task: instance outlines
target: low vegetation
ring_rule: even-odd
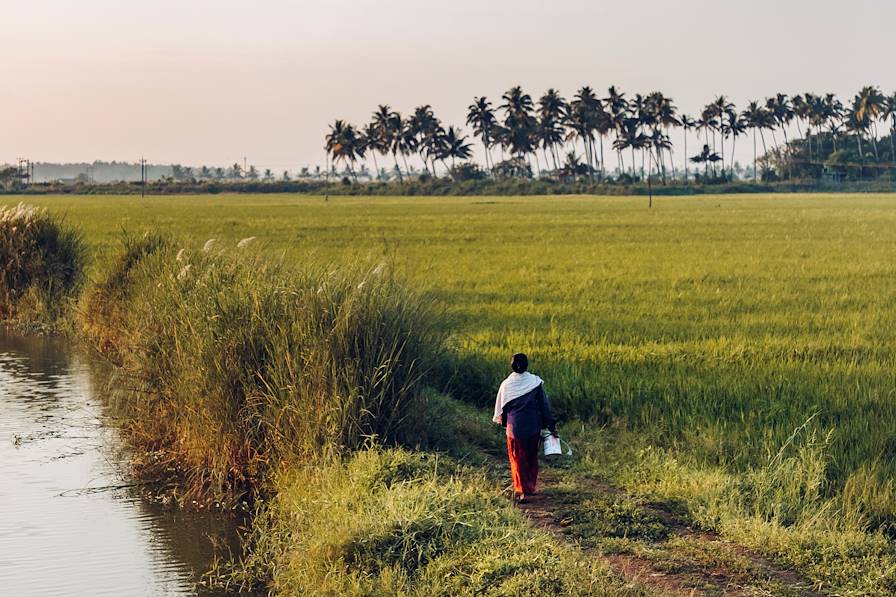
[[[399,450],[364,450],[351,458],[321,467],[298,467],[278,478],[276,496],[256,522],[254,555],[245,569],[263,578],[272,578],[275,594],[370,595],[638,595],[639,591],[627,585],[600,561],[588,558],[576,549],[560,546],[546,534],[532,528],[510,502],[496,493],[493,482],[447,458]],[[230,583],[251,584],[251,576],[232,576]]]
[[[43,209],[19,203],[16,207],[0,207],[0,320],[19,325],[53,325],[75,297],[82,284],[86,259],[86,247],[80,235],[59,218]]]
[[[745,473],[733,475],[722,467],[701,465],[678,454],[650,446],[642,436],[613,427],[600,430],[578,431],[570,425],[566,433],[581,450],[580,459],[565,475],[570,480],[586,477],[610,480],[643,502],[662,505],[670,511],[680,512],[697,527],[719,532],[723,537],[800,571],[814,586],[834,594],[855,595],[892,595],[896,589],[896,547],[884,531],[868,532],[869,519],[849,490],[829,496],[826,491],[825,469],[831,448],[824,439],[807,432],[805,428],[796,431],[791,442]],[[582,524],[580,520],[593,510],[593,500],[583,499],[579,490],[568,514],[577,522],[570,529],[587,540],[599,532],[604,550],[644,550],[645,545],[613,543],[606,538],[622,535],[605,532],[607,516],[599,520],[600,524]],[[636,540],[648,533],[662,533],[662,526],[651,516],[635,509],[636,515],[627,515],[638,524],[627,523],[620,525],[627,538]],[[674,560],[672,551],[663,555],[665,563]],[[621,497],[609,502],[626,503]],[[619,511],[612,520],[619,521]]]

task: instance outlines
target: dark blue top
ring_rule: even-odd
[[[544,385],[540,384],[537,388],[511,401],[504,406],[502,414],[502,425],[506,427],[508,436],[517,439],[528,439],[540,433],[541,429],[546,428],[555,433],[556,421],[549,404]]]

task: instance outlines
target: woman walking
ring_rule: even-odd
[[[511,362],[512,373],[501,383],[497,396],[493,420],[506,428],[508,454],[515,495],[522,502],[536,491],[538,471],[538,452],[541,429],[547,428],[556,437],[556,422],[550,407],[542,379],[528,372],[528,360],[526,354],[518,353],[513,355]]]

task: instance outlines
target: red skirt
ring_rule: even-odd
[[[507,436],[507,445],[512,479],[515,493],[528,495],[535,494],[538,474],[538,455],[540,435],[521,440]]]

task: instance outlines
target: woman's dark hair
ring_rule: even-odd
[[[528,359],[526,354],[522,353],[518,353],[513,355],[511,362],[511,367],[514,372],[518,373],[522,373],[526,371],[528,367]]]

